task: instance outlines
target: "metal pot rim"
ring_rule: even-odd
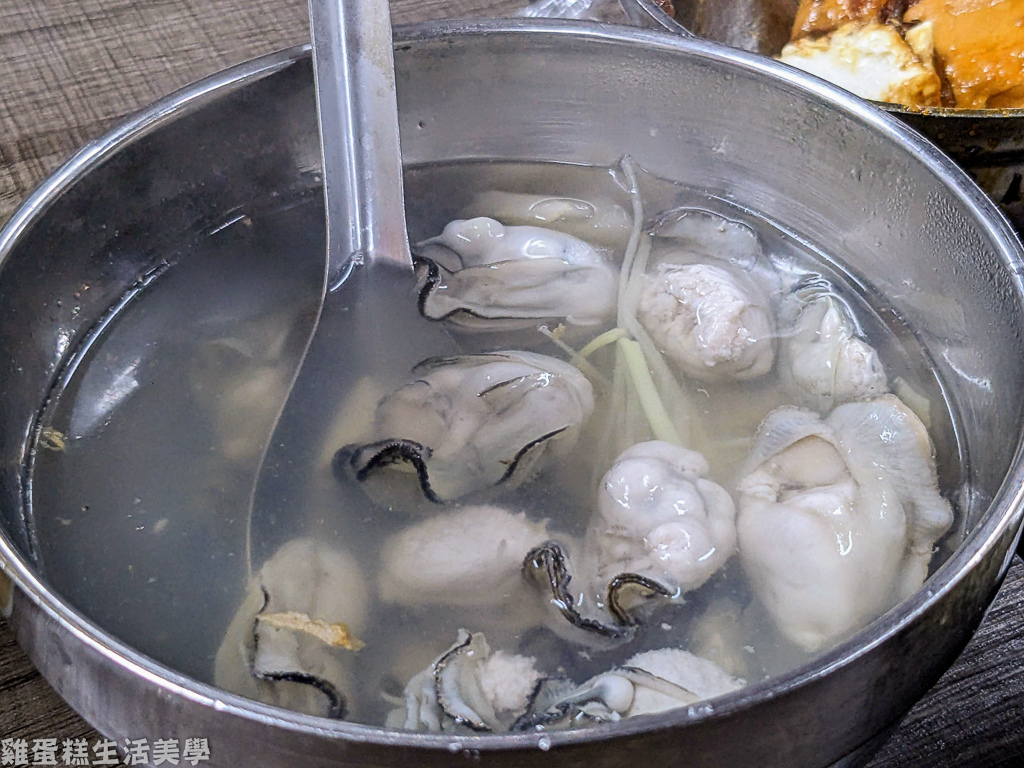
[[[82,615],[51,590],[16,551],[10,538],[0,530],[0,571],[6,572],[20,591],[60,627],[109,661],[169,694],[272,727],[377,745],[459,751],[464,748],[487,751],[536,748],[543,737],[544,748],[616,738],[639,732],[663,730],[750,708],[763,700],[790,693],[863,656],[905,628],[955,587],[986,555],[1006,532],[1019,525],[1024,509],[1024,458],[1019,437],[1010,470],[981,520],[960,547],[915,594],[845,642],[781,678],[756,683],[693,710],[683,709],[589,729],[563,732],[460,736],[413,733],[307,716],[265,705],[193,680],[127,646]],[[906,126],[838,87],[764,57],[695,38],[685,39],[667,32],[585,22],[523,19],[442,21],[396,27],[396,48],[402,50],[449,39],[508,34],[573,37],[684,54],[751,71],[788,86],[811,92],[830,106],[892,138],[958,192],[992,240],[999,245],[1006,265],[1013,270],[1018,303],[1024,307],[1024,250],[997,208],[952,161]],[[308,44],[267,55],[214,74],[161,99],[82,148],[40,186],[22,204],[0,232],[0,264],[10,254],[24,233],[42,217],[51,203],[79,179],[128,144],[208,102],[285,69],[310,55]],[[1012,551],[1000,566],[1000,579],[1009,566]]]
[[[995,118],[1024,118],[1024,107],[997,109],[961,109],[946,107],[936,107],[913,109],[900,105],[883,102],[869,101],[875,106],[893,114],[977,120]],[[701,39],[661,9],[655,0],[620,0],[621,7],[633,23],[642,24],[645,17],[664,30],[691,39]]]

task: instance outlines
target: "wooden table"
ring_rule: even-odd
[[[126,115],[177,88],[216,70],[308,39],[305,0],[1,0],[0,15],[0,222],[6,219],[23,197],[77,148]],[[1016,765],[1024,751],[1024,566],[1018,559],[984,625],[958,662],[908,717],[871,765],[940,768]],[[0,738],[98,738],[91,728],[58,698],[14,643],[10,629],[0,622]],[[391,0],[396,23],[448,16],[500,15],[519,5],[515,0]]]

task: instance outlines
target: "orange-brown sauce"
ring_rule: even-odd
[[[1003,108],[1024,106],[1024,0],[921,0],[908,10],[904,17],[906,23],[929,21],[933,23],[935,50],[941,68],[953,91],[958,108]]]

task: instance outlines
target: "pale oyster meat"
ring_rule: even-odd
[[[638,654],[628,659],[624,665],[599,675],[578,686],[559,678],[543,680],[534,696],[529,711],[514,724],[514,730],[555,729],[597,722],[613,722],[626,718],[659,713],[690,705],[734,691],[746,684],[742,679],[734,678],[713,662],[677,648],[664,648]]]
[[[709,467],[701,454],[663,441],[651,441],[635,445],[623,452],[605,475],[598,492],[597,508],[589,523],[583,545],[584,557],[593,562],[594,576],[599,583],[607,583],[618,574],[634,573],[646,576],[669,586],[673,592],[688,592],[699,588],[732,556],[736,547],[735,508],[732,498],[721,486],[708,479]]]
[[[931,443],[922,422],[894,396],[887,394],[874,400],[837,406],[828,417],[791,407],[776,409],[762,423],[756,445],[737,488],[739,499],[738,535],[741,559],[753,589],[783,635],[810,652],[842,639],[918,589],[926,578],[935,543],[949,529],[954,515],[948,502],[939,494]]]
[[[638,654],[627,660],[624,666],[642,671],[656,678],[667,682],[684,690],[687,694],[685,698],[677,691],[652,684],[648,681],[642,681],[635,685],[633,702],[625,714],[629,717],[647,714],[654,714],[720,696],[742,687],[745,683],[742,679],[734,678],[713,662],[678,648],[666,648]]]
[[[362,482],[384,473],[392,483],[404,474],[396,470],[411,468],[423,494],[433,502],[449,501],[499,485],[510,489],[530,478],[548,462],[572,451],[582,427],[594,410],[593,388],[585,376],[572,366],[555,358],[528,352],[508,351],[425,360],[414,368],[412,380],[385,397],[377,407],[374,427],[375,439],[369,444],[342,449],[335,463],[349,467]]]
[[[747,677],[752,667],[754,648],[749,644],[751,635],[752,623],[744,614],[744,609],[737,600],[730,597],[723,597],[711,603],[691,625],[687,646],[694,653],[715,663],[730,674],[739,677]]]
[[[460,629],[455,643],[428,667],[410,680],[404,691],[404,702],[391,712],[387,720],[388,727],[419,731],[464,733],[508,730],[527,708],[531,695],[542,675],[535,667],[535,659],[498,651],[492,652],[483,634]]]
[[[616,308],[617,275],[612,265],[598,249],[583,240],[556,230],[533,226],[506,226],[493,218],[479,217],[473,219],[451,221],[440,235],[417,246],[416,254],[422,285],[419,298],[420,311],[428,319],[446,321],[465,328],[480,330],[506,330],[532,327],[546,321],[559,321],[571,326],[596,326],[612,318]]]
[[[243,463],[259,459],[281,402],[287,393],[293,370],[294,361],[289,359],[289,351],[295,348],[297,332],[290,318],[283,315],[271,315],[249,320],[235,333],[210,340],[202,345],[189,370],[191,383],[197,400],[208,413],[218,441],[218,453],[229,461]]]
[[[491,650],[482,634],[459,630],[457,642],[408,682],[402,699],[388,717],[387,726],[419,731],[460,733],[551,730],[654,714],[693,704],[734,691],[744,685],[744,681],[731,676],[713,662],[677,648],[665,648],[633,655],[625,664],[577,685],[569,677],[547,677],[538,669],[534,658]]]
[[[494,606],[521,601],[525,584],[521,573],[523,557],[548,537],[546,523],[530,521],[523,513],[515,514],[495,506],[469,506],[439,514],[392,535],[384,544],[377,594],[383,602],[410,606],[429,605]]]
[[[491,217],[506,225],[521,226],[539,226],[568,234],[599,247],[620,248],[625,246],[630,236],[633,224],[631,215],[623,206],[604,196],[590,195],[585,199],[567,196],[528,194],[489,190],[477,194],[460,214],[462,218]]]
[[[528,576],[537,583],[553,614],[550,626],[556,633],[587,644],[602,645],[631,639],[638,624],[637,611],[652,598],[675,600],[701,586],[732,556],[736,548],[735,505],[724,488],[709,480],[707,463],[699,453],[661,441],[650,441],[627,448],[604,476],[599,490],[597,508],[579,545],[568,538],[546,542],[531,552],[523,565]]]
[[[360,569],[351,554],[306,537],[289,542],[269,559],[251,581],[245,599],[230,625],[215,660],[215,684],[224,689],[259,701],[311,715],[340,719],[350,715],[350,666],[354,653],[362,646],[358,638],[367,626],[368,589]]]
[[[779,376],[782,382],[797,404],[825,413],[835,405],[874,398],[888,392],[887,377],[876,350],[857,334],[857,328],[843,306],[828,292],[806,300],[797,290],[783,304],[782,312],[787,326],[780,344]]]
[[[756,281],[769,293],[777,292],[780,277],[772,263],[766,256],[757,233],[746,224],[710,210],[692,207],[681,207],[658,214],[653,226],[653,234],[664,240],[681,263],[713,262],[727,264],[755,277]],[[672,258],[661,257],[663,262]]]
[[[645,276],[637,308],[638,320],[671,363],[685,375],[701,382],[744,381],[761,377],[773,368],[776,349],[776,326],[773,302],[779,279],[764,256],[756,236],[748,227],[707,211],[690,209],[670,215],[657,225],[657,234],[669,244],[657,259],[653,272]]]

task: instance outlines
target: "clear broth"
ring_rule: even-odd
[[[50,583],[90,619],[149,656],[196,679],[213,683],[213,658],[241,601],[251,572],[246,543],[250,497],[264,447],[298,362],[290,341],[309,332],[316,300],[289,270],[288,253],[323,251],[322,200],[312,196],[249,215],[200,239],[171,259],[171,267],[123,307],[73,357],[45,411],[31,469],[32,528],[41,567]],[[398,694],[409,679],[451,644],[459,627],[485,632],[492,647],[535,656],[543,669],[583,680],[644,649],[692,645],[693,619],[714,603],[746,604],[752,599],[735,558],[706,585],[659,615],[631,644],[603,653],[574,649],[545,630],[513,631],[498,612],[453,608],[404,608],[373,603],[364,647],[352,665],[354,690],[347,692],[354,720],[381,725],[390,707],[381,692]],[[310,401],[310,430],[286,492],[293,503],[253,545],[252,570],[290,538],[311,535],[354,554],[371,583],[379,567],[380,544],[390,535],[421,518],[375,507],[355,482],[342,482],[330,469],[330,457],[344,442],[345,425],[333,418],[362,377],[372,374],[385,392],[403,383],[408,366],[391,360],[384,344],[356,334],[338,341],[339,365],[322,376]],[[864,337],[878,350],[891,383],[899,376],[929,398],[943,494],[952,499],[963,486],[967,465],[943,388],[915,334],[860,276],[853,275],[781,227],[723,200],[643,174],[640,187],[647,214],[682,206],[695,206],[744,222],[759,233],[765,252],[785,270],[825,276],[856,317]],[[548,164],[461,163],[408,169],[405,183],[411,241],[436,235],[478,191],[492,189],[583,197],[598,194],[629,204],[621,180],[610,170]],[[729,483],[745,450],[734,438],[752,435],[763,414],[783,403],[773,373],[756,382],[692,389],[702,417],[712,422],[717,411],[743,412],[719,446],[705,445],[715,481]],[[570,460],[495,501],[574,535],[586,525],[594,489],[566,479],[591,476]],[[539,333],[491,334],[450,333],[435,323],[410,316],[402,358],[521,347],[564,359],[563,353]],[[764,616],[746,651],[747,682],[784,672],[809,658],[781,638]],[[955,525],[932,562],[935,567],[960,541],[963,533]],[[361,299],[352,280],[346,306],[358,311]]]

